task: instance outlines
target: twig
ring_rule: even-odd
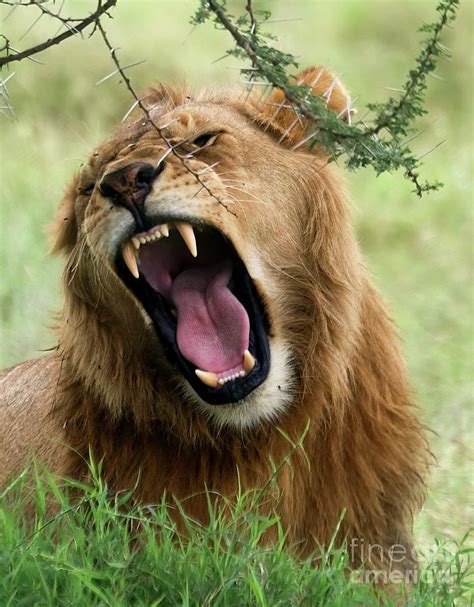
[[[117,4],[117,0],[108,0],[102,6],[102,0],[99,0],[97,10],[86,18],[82,20],[74,27],[74,31],[70,29],[58,35],[30,48],[12,55],[8,54],[4,57],[0,57],[0,68],[8,64],[21,61],[60,43],[76,34],[81,32],[90,25],[94,23],[99,23],[100,17]],[[34,1],[27,3],[34,4],[39,5]],[[18,5],[27,6],[23,2]]]
[[[434,35],[428,48],[422,60],[416,69],[410,72],[410,78],[404,89],[405,93],[393,107],[391,114],[387,119],[382,121],[375,127],[372,130],[374,134],[378,134],[382,129],[387,128],[390,124],[390,120],[395,116],[400,114],[400,112],[407,103],[414,91],[425,78],[427,73],[430,73],[427,68],[432,60],[439,43],[439,39],[444,26],[448,24],[448,15],[452,7],[450,3],[446,3],[440,19],[435,27]]]
[[[257,22],[253,11],[252,0],[247,0],[247,3],[245,9],[249,14],[251,23],[251,26],[250,31],[251,35],[255,36],[257,32]]]
[[[219,4],[214,0],[207,0],[208,6],[215,14],[221,23],[229,32],[237,43],[247,54],[252,62],[253,66],[258,68],[260,73],[272,81],[270,72],[264,62],[259,58],[255,44],[243,35],[228,18],[225,12]],[[285,84],[279,83],[278,86],[285,94],[287,100],[293,104],[297,105],[303,115],[314,122],[318,122],[320,118],[300,102],[300,101]]]
[[[420,183],[417,171],[422,156],[418,158],[399,140],[413,130],[413,123],[416,117],[427,112],[422,105],[427,75],[432,75],[438,59],[449,51],[439,42],[442,31],[455,19],[460,0],[440,0],[436,10],[439,16],[435,23],[424,25],[420,30],[430,34],[416,60],[416,67],[412,69],[398,99],[391,98],[386,103],[368,104],[368,111],[375,114],[370,126],[360,120],[352,125],[350,113],[351,106],[349,99],[346,108],[336,116],[327,106],[336,83],[336,78],[323,95],[311,95],[312,86],[307,83],[292,83],[285,69],[291,65],[296,65],[294,56],[276,50],[265,42],[265,34],[255,34],[254,18],[250,1],[245,8],[250,16],[250,28],[244,29],[242,18],[235,20],[227,14],[225,2],[217,0],[200,0],[208,13],[212,13],[217,26],[228,30],[236,44],[236,49],[228,52],[226,56],[242,57],[244,53],[251,61],[254,68],[248,84],[253,85],[256,74],[284,93],[285,100],[297,109],[300,114],[317,127],[310,139],[314,139],[310,147],[317,143],[326,148],[334,161],[342,154],[347,154],[346,166],[351,169],[372,165],[377,174],[402,168],[415,187],[416,194],[420,196],[425,192],[438,189],[441,183]],[[299,84],[305,84],[310,93],[309,97],[303,93]],[[203,14],[196,14],[196,23],[204,22]],[[342,114],[347,114],[347,123],[340,120]],[[273,122],[269,116],[266,129]],[[378,137],[382,130],[385,135],[384,139]],[[377,141],[377,147],[373,148],[374,137]]]
[[[192,169],[186,161],[186,157],[181,156],[176,148],[166,136],[163,131],[163,127],[158,126],[152,119],[149,111],[135,91],[130,80],[124,71],[117,57],[117,49],[112,45],[99,18],[95,24],[100,33],[106,46],[110,52],[113,61],[116,67],[117,71],[121,76],[126,87],[134,98],[136,104],[144,114],[150,124],[169,148],[168,152],[180,160],[180,161],[189,173],[192,174],[205,191],[230,213],[235,216],[236,214],[228,208],[228,206],[218,197],[210,189],[201,179],[199,174]]]

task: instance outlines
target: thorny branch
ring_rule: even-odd
[[[186,157],[180,154],[177,149],[178,145],[173,145],[164,133],[164,128],[161,127],[152,119],[149,111],[135,91],[128,76],[125,74],[124,69],[121,65],[117,56],[116,48],[112,45],[100,20],[98,20],[96,26],[100,33],[106,46],[110,52],[113,61],[116,67],[116,71],[120,74],[126,87],[134,98],[135,102],[132,107],[132,111],[135,107],[139,107],[152,127],[158,134],[168,147],[170,153],[179,159],[188,172],[192,174],[201,187],[197,194],[204,189],[205,191],[230,213],[235,216],[235,213],[229,209],[228,205],[212,192],[205,182],[201,179],[200,174],[192,169],[186,161]]]
[[[414,132],[413,121],[427,112],[424,103],[427,75],[433,75],[439,57],[449,58],[449,50],[440,43],[441,32],[454,20],[460,0],[440,0],[437,9],[440,18],[434,23],[425,25],[419,30],[430,34],[416,60],[416,67],[411,70],[398,98],[392,96],[386,103],[374,103],[366,105],[372,118],[368,125],[364,120],[365,116],[353,125],[350,120],[350,101],[341,113],[347,114],[347,124],[327,108],[327,102],[337,81],[336,77],[323,96],[311,96],[311,86],[297,84],[288,74],[288,69],[298,64],[293,56],[279,51],[267,41],[275,37],[262,31],[260,24],[269,23],[270,11],[254,9],[252,0],[244,0],[245,15],[235,18],[228,14],[225,0],[199,0],[200,6],[193,20],[194,26],[212,18],[217,26],[226,29],[236,41],[236,48],[223,55],[250,59],[252,67],[241,68],[244,73],[249,72],[247,85],[264,85],[281,89],[285,94],[287,102],[294,112],[298,121],[304,116],[314,127],[304,141],[310,147],[319,144],[327,149],[331,159],[335,160],[343,154],[347,155],[346,165],[350,170],[372,165],[377,174],[402,168],[407,178],[414,184],[416,193],[420,196],[425,192],[438,189],[440,183],[420,183],[418,175],[420,162],[429,152],[416,157],[408,146],[413,137],[407,137]],[[136,94],[124,71],[136,64],[122,67],[102,25],[101,18],[117,4],[117,0],[99,0],[95,12],[85,18],[62,17],[61,13],[65,0],[61,0],[58,10],[53,11],[44,6],[46,0],[0,0],[0,4],[12,7],[10,13],[18,7],[36,6],[41,12],[24,35],[32,29],[43,15],[57,20],[66,30],[37,45],[23,51],[15,50],[5,36],[0,36],[5,41],[0,48],[0,68],[26,58],[36,62],[35,55],[80,33],[90,25],[94,26],[90,36],[99,30],[117,68],[103,80],[119,73],[135,101],[130,111],[138,106],[168,147],[170,153],[178,157],[188,171],[194,176],[201,187],[226,208],[225,204],[213,194],[200,177],[201,172],[195,172],[185,160],[191,156],[182,156],[153,121],[148,111]],[[4,99],[6,105],[0,107],[0,112],[11,109],[5,84],[12,75],[0,81],[0,98]],[[253,79],[259,75],[259,82]]]
[[[247,0],[247,5],[246,3],[245,10],[248,12],[250,20],[250,36],[255,37],[257,33],[257,21],[254,13],[253,8],[252,0]],[[255,64],[253,58],[252,61],[252,67],[257,67]],[[251,74],[252,78],[253,74]]]
[[[104,42],[110,53],[116,68],[113,72],[98,82],[98,84],[116,74],[120,75],[127,88],[134,98],[135,102],[125,118],[137,107],[141,109],[150,125],[155,129],[168,148],[168,152],[178,158],[188,172],[192,174],[201,187],[197,194],[204,190],[229,212],[235,215],[222,200],[215,195],[201,178],[202,172],[195,172],[187,161],[190,155],[182,156],[177,149],[183,142],[176,146],[166,137],[163,127],[159,127],[152,119],[148,110],[133,88],[130,80],[125,73],[126,70],[143,62],[137,62],[123,67],[119,61],[116,50],[110,42],[101,20],[108,10],[117,5],[117,0],[108,0],[103,4],[103,0],[99,0],[95,12],[84,18],[65,17],[61,16],[64,0],[60,4],[58,11],[53,11],[44,6],[44,0],[0,0],[0,4],[11,6],[13,10],[18,7],[34,6],[39,9],[40,13],[38,17],[23,36],[31,30],[43,15],[59,21],[61,28],[65,27],[66,31],[24,51],[16,51],[5,36],[0,36],[4,39],[4,44],[0,51],[6,53],[5,57],[0,57],[0,67],[28,58],[35,61],[32,56],[37,54],[44,50],[60,43],[74,35],[80,34],[87,26],[94,25],[91,36],[98,30]],[[8,98],[5,84],[15,73],[11,73],[6,79],[0,79],[0,97]],[[11,110],[9,103],[6,108]],[[9,53],[13,50],[14,54]],[[2,105],[0,111],[3,111]]]
[[[451,2],[447,1],[442,9],[440,19],[434,25],[433,32],[433,36],[429,41],[427,45],[422,51],[420,58],[418,62],[418,67],[414,70],[410,71],[409,78],[403,87],[404,93],[399,100],[391,104],[390,113],[372,129],[373,134],[377,135],[382,129],[390,127],[391,122],[396,118],[407,104],[417,88],[424,83],[427,73],[432,73],[431,65],[437,54],[437,50],[440,45],[440,38],[444,29],[453,18],[450,18],[453,8],[458,2]],[[430,31],[429,28],[421,28],[421,31]],[[449,55],[445,52],[445,57]]]
[[[40,0],[30,0],[22,2],[15,2],[8,0],[0,0],[0,4],[5,4],[14,8],[18,6],[28,6],[35,5],[41,10],[42,14],[47,14],[61,21],[63,25],[67,28],[64,32],[46,40],[39,44],[20,52],[10,53],[11,47],[7,39],[4,46],[1,50],[6,51],[6,55],[0,58],[0,67],[29,58],[51,47],[59,44],[71,37],[80,33],[90,25],[98,23],[100,19],[105,13],[116,5],[117,0],[108,0],[102,5],[102,0],[98,0],[98,5],[95,12],[85,18],[64,18],[60,17],[59,12],[55,13],[45,8]]]
[[[2,4],[16,8],[18,6],[29,6],[34,5],[38,3],[38,1],[46,1],[44,0],[2,0],[1,3]]]
[[[351,169],[372,165],[377,174],[403,168],[406,176],[414,185],[418,197],[427,191],[439,189],[440,183],[421,183],[417,172],[422,156],[416,158],[402,139],[413,131],[413,120],[426,113],[424,102],[427,75],[432,75],[439,57],[449,57],[449,52],[440,42],[440,37],[445,28],[454,20],[460,0],[440,0],[437,10],[439,17],[435,23],[425,25],[419,30],[430,34],[416,60],[416,68],[412,69],[398,99],[392,97],[385,103],[369,104],[367,109],[375,114],[371,126],[361,120],[355,125],[345,123],[341,120],[334,120],[334,115],[326,106],[322,99],[307,94],[308,87],[295,85],[286,72],[288,67],[298,65],[292,56],[281,52],[267,43],[269,35],[257,33],[257,25],[251,0],[247,0],[245,9],[248,14],[247,21],[242,17],[235,19],[227,13],[225,0],[201,0],[201,5],[192,22],[199,24],[213,17],[215,24],[226,29],[234,39],[237,46],[226,54],[250,59],[254,70],[253,75],[260,75],[272,86],[281,89],[297,114],[304,116],[316,127],[308,139],[309,145],[321,144],[328,149],[333,159],[345,153],[348,157],[346,164]]]

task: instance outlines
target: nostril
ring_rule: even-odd
[[[147,188],[151,185],[155,177],[154,172],[155,174],[154,168],[150,165],[145,168],[141,169],[137,172],[135,180],[135,184],[138,189]]]
[[[156,170],[153,165],[141,162],[137,162],[125,166],[120,169],[105,174],[102,179],[99,188],[102,195],[111,199],[115,204],[128,207],[138,204],[142,204],[149,193],[154,179],[163,171],[160,165]]]
[[[117,195],[117,191],[103,179],[100,184],[99,186],[99,190],[102,195],[107,198],[112,198],[112,199]]]

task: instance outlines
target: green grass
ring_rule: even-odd
[[[453,61],[441,63],[438,73],[444,80],[431,79],[428,100],[429,115],[419,124],[425,132],[413,144],[420,154],[442,139],[446,143],[426,159],[425,177],[446,183],[442,190],[419,201],[401,175],[376,176],[369,170],[346,176],[355,199],[354,215],[361,245],[374,278],[389,303],[401,337],[422,418],[433,431],[430,442],[438,462],[432,473],[426,506],[416,521],[417,546],[433,546],[435,537],[459,541],[472,523],[472,469],[470,463],[474,441],[473,396],[472,251],[472,177],[473,173],[472,48],[473,4],[464,2],[458,20],[443,42],[453,50]],[[132,101],[116,77],[96,87],[95,83],[114,68],[98,39],[73,40],[40,56],[44,65],[22,62],[8,85],[17,118],[10,123],[0,115],[1,232],[0,255],[2,261],[0,296],[2,314],[0,334],[0,367],[35,356],[55,342],[48,326],[60,300],[58,286],[61,262],[46,257],[48,246],[43,227],[50,221],[68,179],[96,144],[119,123]],[[381,100],[389,94],[384,87],[397,87],[402,82],[418,47],[417,24],[432,20],[435,2],[369,2],[356,0],[318,3],[304,1],[271,3],[275,18],[299,17],[303,20],[271,26],[282,39],[282,47],[300,55],[301,66],[322,62],[340,76],[362,109],[367,101]],[[187,20],[196,5],[191,2],[149,2],[122,0],[107,29],[125,64],[145,58],[148,62],[129,71],[138,90],[156,80],[179,82],[185,79],[194,86],[239,80],[238,72],[225,68],[238,62],[231,60],[213,63],[232,44],[225,33],[203,28],[191,33]],[[18,9],[3,25],[14,46],[23,48],[52,33],[44,19],[22,41],[18,39],[34,20],[29,9]],[[49,529],[34,541],[35,557],[23,550],[21,563],[37,563],[38,580],[48,552],[59,554],[35,542],[52,541]],[[66,1],[65,12],[83,11],[94,2]],[[302,584],[306,574],[288,566]],[[64,555],[75,547],[63,545]],[[110,567],[111,578],[119,574]]]
[[[182,503],[175,502],[171,508],[165,502],[141,508],[131,505],[132,492],[111,499],[97,471],[93,470],[94,482],[90,485],[68,482],[60,486],[49,475],[43,481],[35,469],[34,524],[27,524],[23,521],[27,471],[0,496],[0,605],[5,606],[120,606],[191,605],[278,607],[292,605],[343,607],[348,605],[366,607],[401,605],[396,596],[376,594],[372,585],[359,582],[359,572],[348,574],[348,552],[332,547],[303,561],[296,561],[287,549],[278,519],[259,515],[257,494],[238,495],[233,503],[228,502],[218,508],[213,502],[216,497],[209,493],[209,525],[203,526],[185,516]],[[409,606],[440,606],[468,604],[472,574],[469,570],[469,551],[462,543],[438,545],[424,565],[403,604]],[[272,527],[276,529],[278,542],[269,548],[261,540]],[[179,533],[171,515],[172,511],[181,512],[185,531]],[[59,505],[59,511],[48,518],[47,511],[51,501]],[[76,498],[67,497],[74,490]]]

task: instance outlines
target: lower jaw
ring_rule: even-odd
[[[270,324],[262,301],[244,263],[228,238],[212,226],[201,226],[196,235],[191,224],[174,222],[162,238],[157,238],[157,230],[162,234],[162,228],[155,228],[151,237],[155,240],[139,243],[140,254],[135,252],[136,245],[129,239],[118,253],[116,263],[119,276],[145,309],[152,322],[170,363],[178,370],[202,401],[214,406],[236,404],[242,401],[266,380],[270,369],[270,351],[269,344]],[[216,385],[217,374],[212,369],[204,368],[199,369],[182,354],[177,339],[178,322],[173,313],[180,319],[179,341],[183,346],[183,350],[194,362],[219,360],[220,367],[236,365],[242,355],[239,376],[221,385]],[[219,322],[225,321],[224,331],[219,334],[217,328],[214,342],[212,335],[212,319],[203,295],[204,291],[221,310],[217,315]],[[190,319],[195,318],[196,310],[200,310],[206,330],[195,330]],[[224,348],[213,350],[215,343],[226,340],[225,329],[229,329],[229,338]],[[244,348],[250,352],[252,365],[245,365]],[[199,372],[209,375],[205,384],[199,377]],[[205,352],[199,352],[199,348],[208,348]],[[248,318],[242,319],[245,312]],[[247,372],[240,377],[242,370]],[[199,343],[201,334],[204,339]],[[189,297],[194,297],[192,304]]]
[[[237,405],[242,401],[266,380],[270,370],[270,350],[268,338],[269,324],[263,305],[247,272],[242,269],[238,287],[239,299],[244,302],[250,321],[249,350],[255,360],[255,367],[244,377],[240,377],[216,388],[211,388],[205,385],[196,375],[196,367],[183,356],[179,350],[176,338],[176,322],[171,314],[168,303],[153,290],[143,278],[134,279],[118,260],[117,265],[122,279],[128,287],[141,302],[152,322],[169,361],[189,384],[200,400],[212,406],[229,405]]]
[[[165,305],[162,300],[160,306],[149,306],[148,313],[152,319],[156,331],[167,352],[169,360],[173,361],[180,372],[202,401],[214,406],[237,404],[245,398],[265,381],[270,369],[270,351],[267,333],[268,323],[263,310],[258,304],[254,288],[250,281],[246,279],[244,287],[247,291],[243,296],[247,302],[247,310],[252,321],[251,326],[249,344],[249,350],[255,360],[255,366],[246,376],[238,378],[216,388],[211,388],[205,385],[195,373],[196,367],[183,357],[179,350],[176,339],[176,332],[171,324],[162,322],[163,315],[166,314]]]
[[[276,424],[279,420],[291,406],[294,398],[296,383],[296,379],[290,351],[282,342],[272,342],[271,350],[272,354],[272,364],[267,377],[265,381],[246,396],[244,400],[234,404],[224,404],[220,406],[211,405],[202,399],[182,376],[180,383],[182,392],[186,399],[194,403],[202,416],[210,422],[215,429],[228,429],[232,431],[243,432],[256,431],[263,426]]]

